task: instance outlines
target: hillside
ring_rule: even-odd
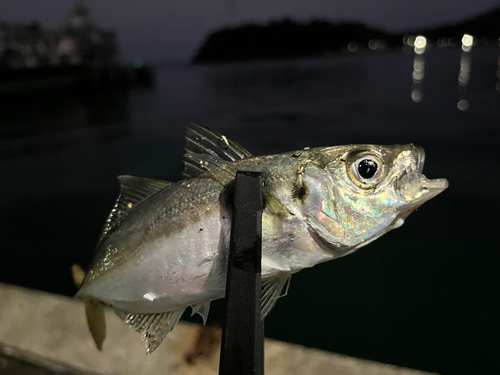
[[[309,57],[330,55],[347,51],[347,47],[350,42],[356,41],[356,51],[369,50],[368,46],[369,40],[377,40],[377,48],[372,48],[377,51],[402,47],[402,39],[404,34],[417,35],[424,35],[431,41],[436,42],[438,38],[445,37],[461,38],[464,33],[471,34],[478,38],[483,37],[498,41],[500,34],[500,6],[490,11],[459,22],[428,29],[412,30],[403,34],[390,34],[378,29],[367,26],[360,23],[346,23],[334,24],[328,21],[320,20],[304,23],[289,20],[277,21],[265,25],[249,24],[237,27],[218,30],[210,34],[193,59],[193,63],[221,62]]]
[[[352,41],[367,45],[371,39],[389,40],[390,36],[384,32],[358,23],[349,23],[335,24],[325,21],[315,21],[308,23],[300,23],[288,20],[278,22],[273,22],[264,26],[252,24],[217,31],[210,34],[206,41],[196,55],[193,61],[197,63],[203,62],[236,61],[256,59],[269,59],[292,58],[311,56],[319,56],[338,53]]]

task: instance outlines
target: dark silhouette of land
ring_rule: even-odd
[[[373,39],[390,40],[391,36],[382,31],[357,23],[351,23],[333,24],[327,21],[313,21],[309,23],[300,23],[289,20],[285,20],[262,26],[253,24],[212,32],[195,57],[193,62],[230,61],[262,59],[297,58],[311,56],[318,56],[339,53],[352,41],[356,41],[359,45],[364,44],[368,48],[368,42]]]
[[[429,29],[413,30],[405,33],[393,34],[355,22],[334,24],[328,21],[318,20],[307,23],[302,23],[290,20],[275,21],[265,25],[249,24],[237,27],[218,30],[210,34],[193,59],[193,63],[222,62],[253,60],[263,60],[322,56],[347,52],[380,51],[399,48],[403,47],[403,38],[405,34],[426,36],[429,41],[436,42],[440,37],[461,38],[465,32],[485,41],[497,41],[500,34],[500,6],[490,11],[458,23],[445,25]]]

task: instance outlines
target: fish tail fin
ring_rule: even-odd
[[[102,347],[106,336],[106,324],[104,312],[104,308],[103,304],[99,301],[95,299],[88,299],[85,303],[85,308],[88,326],[90,332],[98,350],[102,351]]]
[[[85,271],[77,264],[73,264],[71,269],[72,273],[73,280],[76,286],[79,287],[82,285],[86,275]]]

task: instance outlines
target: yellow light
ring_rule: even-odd
[[[416,54],[422,54],[426,51],[425,50],[427,43],[426,38],[423,36],[417,36],[414,41],[414,50]]]
[[[462,40],[462,45],[466,47],[472,47],[474,41],[473,36],[472,36],[468,34],[464,34]]]
[[[423,36],[417,36],[417,38],[415,40],[414,44],[416,48],[425,48],[427,43],[426,38]]]

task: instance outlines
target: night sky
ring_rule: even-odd
[[[264,22],[286,17],[301,20],[320,18],[336,21],[343,20],[356,20],[390,31],[400,31],[457,21],[488,10],[498,5],[498,0],[356,0],[341,1],[323,0],[188,0],[183,1],[161,0],[86,0],[85,4],[89,6],[93,16],[98,25],[111,28],[117,31],[126,59],[140,58],[154,62],[171,62],[188,60],[202,43],[208,32],[216,28],[248,22]],[[25,23],[36,19],[46,26],[55,27],[62,24],[75,2],[68,0],[1,0],[0,5],[0,21]]]

